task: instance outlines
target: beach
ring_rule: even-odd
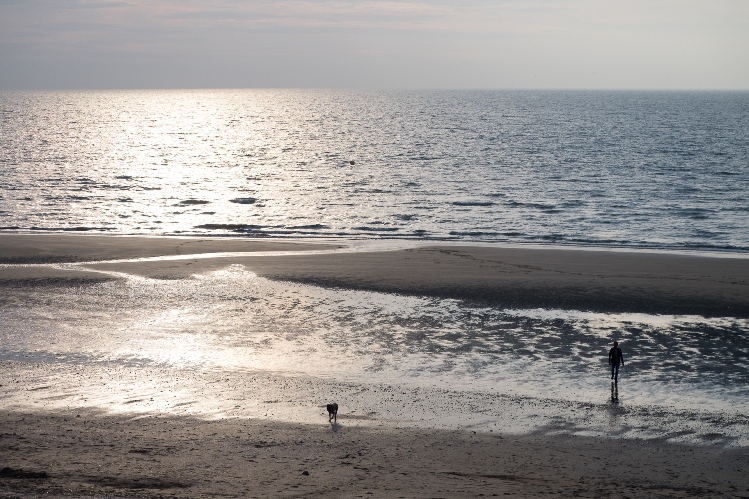
[[[137,418],[93,413],[12,413],[2,412],[4,466],[18,471],[19,478],[6,471],[0,478],[0,491],[3,495],[110,497],[461,497],[495,496],[534,497],[549,495],[566,497],[741,497],[749,494],[746,475],[747,451],[650,442],[539,435],[511,436],[489,433],[352,426],[344,415],[336,426],[321,417],[315,424],[301,425],[234,419],[208,421],[191,418],[172,418],[155,415]]]
[[[745,375],[728,367],[746,360],[743,319],[749,317],[749,259],[706,255],[584,249],[424,244],[386,250],[351,249],[345,245],[265,239],[3,234],[0,238],[0,281],[6,325],[1,376],[0,494],[5,496],[244,497],[431,497],[522,496],[749,497],[749,416],[729,382]],[[566,383],[552,371],[575,355],[580,365],[590,364],[598,353],[572,351],[564,338],[582,345],[581,332],[557,335],[558,319],[506,319],[530,338],[508,346],[507,358],[484,352],[499,336],[459,339],[459,329],[512,309],[572,311],[596,317],[622,315],[621,327],[601,326],[589,341],[606,348],[613,331],[626,329],[630,343],[654,330],[632,323],[631,314],[685,316],[707,323],[694,331],[696,350],[711,351],[703,332],[740,333],[733,363],[723,356],[688,376],[720,381],[691,400],[657,402],[663,393],[692,394],[696,387],[669,379],[656,395],[627,396],[628,386],[646,386],[664,374],[652,366],[652,378],[621,381],[621,402],[615,400],[602,364],[556,392],[542,380],[519,385],[496,383],[514,371],[521,379],[526,361],[553,351],[551,362],[540,372],[554,382]],[[324,403],[334,400],[342,406],[336,424],[329,424]],[[518,363],[489,377],[481,373],[506,358]],[[552,338],[537,352],[527,345],[546,330]],[[472,315],[465,322],[447,323],[452,310],[464,313],[464,305]],[[358,324],[359,308],[379,307],[361,315],[375,326]],[[423,310],[416,319],[399,310],[411,307]],[[413,331],[441,339],[430,345]],[[431,363],[430,370],[412,375],[419,364]],[[405,327],[403,337],[388,334],[397,327]],[[635,359],[630,363],[644,371],[646,361]],[[251,325],[254,336],[242,336]]]

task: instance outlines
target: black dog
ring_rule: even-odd
[[[337,403],[330,403],[332,404],[327,404],[327,410],[329,414],[329,421],[333,420],[333,421],[337,423],[337,419],[338,405]]]

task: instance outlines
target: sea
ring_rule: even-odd
[[[18,231],[80,231],[121,234],[414,239],[749,252],[749,92],[424,91],[370,92],[335,90],[177,90],[165,91],[36,92],[0,93],[0,229]]]
[[[749,92],[571,91],[387,91],[255,89],[243,90],[0,92],[0,233],[50,233],[257,238],[338,242],[357,250],[441,243],[544,246],[703,254],[718,258],[749,258]],[[150,279],[134,276],[87,284],[7,282],[0,303],[0,399],[8,409],[90,410],[327,423],[323,404],[335,400],[341,407],[340,425],[401,425],[481,431],[565,433],[597,437],[656,439],[719,446],[749,446],[749,321],[743,318],[599,313],[571,310],[513,310],[480,306],[464,301],[375,293],[267,280],[237,266],[183,280]],[[625,357],[618,385],[610,382],[606,355],[613,339],[621,342]]]

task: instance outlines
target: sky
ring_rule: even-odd
[[[627,89],[749,89],[749,0],[443,0],[427,1],[281,0],[277,1],[227,0],[0,0],[0,89],[256,88],[281,87],[404,89],[460,88]]]

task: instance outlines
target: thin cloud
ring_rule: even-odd
[[[47,75],[54,82],[54,67],[64,67],[71,80],[90,78],[117,84],[114,68],[127,75],[129,81],[157,81],[159,85],[188,86],[193,83],[228,86],[277,85],[370,85],[438,87],[446,86],[485,87],[680,88],[693,85],[710,88],[749,88],[749,67],[742,49],[749,45],[749,0],[426,0],[394,1],[312,0],[249,1],[239,0],[0,0],[0,86],[18,85]]]

